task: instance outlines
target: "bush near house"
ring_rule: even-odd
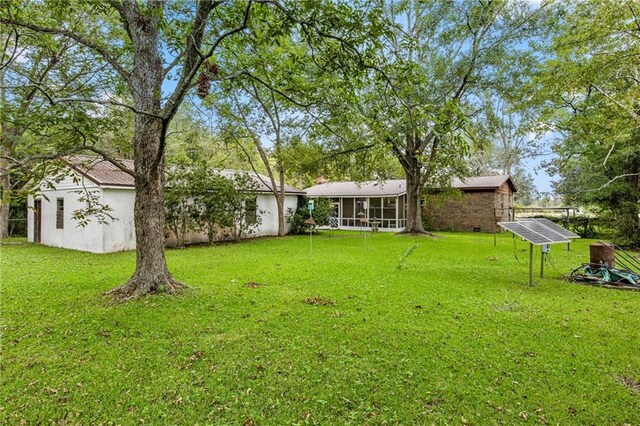
[[[221,174],[219,170],[212,169],[204,162],[183,164],[173,164],[167,172],[165,187],[165,221],[169,232],[174,233],[177,247],[184,247],[189,233],[203,233],[210,244],[219,239],[225,240],[230,239],[238,240],[244,236],[252,233],[262,223],[256,200],[257,194],[257,184],[244,172],[233,173],[228,177]]]
[[[309,232],[309,226],[304,222],[310,218],[308,207],[309,198],[305,196],[300,196],[298,199],[298,206],[295,212],[290,211],[287,217],[287,221],[291,226],[289,233],[293,235]],[[324,226],[328,224],[328,220],[333,207],[329,199],[325,197],[319,197],[314,199],[315,203],[313,213],[314,220],[318,226]]]

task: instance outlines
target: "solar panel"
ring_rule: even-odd
[[[498,225],[503,228],[519,236],[529,242],[535,245],[542,245],[560,243],[566,243],[570,242],[566,237],[540,223],[532,221],[521,221],[517,222],[499,222]]]
[[[580,238],[580,236],[558,225],[554,222],[548,219],[544,218],[532,218],[530,219],[526,219],[526,221],[534,221],[540,223],[549,228],[569,239],[575,239]]]

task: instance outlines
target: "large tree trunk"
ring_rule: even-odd
[[[285,207],[284,171],[280,165],[278,168],[280,185],[280,189],[276,197],[278,214],[278,236],[285,236],[287,232],[286,228]]]
[[[136,109],[134,143],[135,181],[135,191],[134,218],[136,237],[136,270],[128,282],[109,293],[118,298],[136,297],[150,293],[169,292],[185,286],[171,277],[166,263],[164,241],[165,212],[164,207],[164,141],[166,128],[161,117],[161,106],[162,64],[159,51],[157,22],[138,22],[133,70],[131,77],[132,92]],[[140,19],[148,20],[159,19],[152,16]]]
[[[640,247],[640,223],[639,210],[638,206],[640,201],[640,154],[636,154],[631,160],[626,179],[629,190],[625,198],[622,203],[620,229],[621,233],[622,243],[634,248]]]
[[[11,195],[11,185],[8,160],[0,157],[0,189],[1,193],[0,208],[0,240],[9,237],[9,219]],[[2,155],[8,155],[3,147],[2,150]]]
[[[268,175],[272,192],[276,200],[278,220],[278,236],[286,236],[286,221],[284,208],[284,200],[285,196],[284,187],[284,170],[282,166],[279,162],[280,156],[279,152],[280,142],[276,142],[276,161],[278,161],[277,170],[280,190],[276,184],[276,177],[266,152],[260,140],[245,121],[246,128],[251,132],[253,141],[264,165]]]
[[[0,158],[0,189],[2,192],[0,202],[0,239],[8,237],[9,225],[10,196],[11,186],[9,171],[9,161],[3,156],[10,156],[11,154],[9,138],[6,117],[4,111],[6,104],[6,92],[5,85],[4,70],[0,70],[0,107],[4,110],[0,117],[0,136],[2,139],[0,142],[0,151],[3,157]]]
[[[413,170],[409,171],[405,170],[407,195],[407,224],[402,233],[419,234],[426,233],[422,223],[421,203],[423,186],[421,182],[421,175],[419,170]]]
[[[281,237],[286,235],[286,221],[284,209],[284,194],[278,193],[276,197],[277,208],[278,220],[278,236]]]
[[[138,114],[135,121],[134,151],[135,167],[135,192],[134,217],[136,237],[136,268],[134,274],[128,282],[110,292],[114,296],[118,298],[125,298],[136,297],[151,293],[170,292],[185,286],[171,277],[166,263],[164,241],[164,195],[163,191],[164,177],[164,158],[157,159],[162,136],[162,124],[160,119]]]

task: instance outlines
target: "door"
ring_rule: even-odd
[[[42,231],[41,227],[42,219],[41,221],[42,213],[41,215],[42,209],[42,204],[41,200],[35,200],[34,205],[34,242],[41,242],[41,231]]]

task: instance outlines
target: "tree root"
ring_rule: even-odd
[[[120,302],[124,302],[144,296],[158,294],[174,294],[183,289],[188,288],[187,285],[176,280],[169,274],[162,279],[144,279],[135,273],[129,281],[115,288],[104,293],[106,295]]]

